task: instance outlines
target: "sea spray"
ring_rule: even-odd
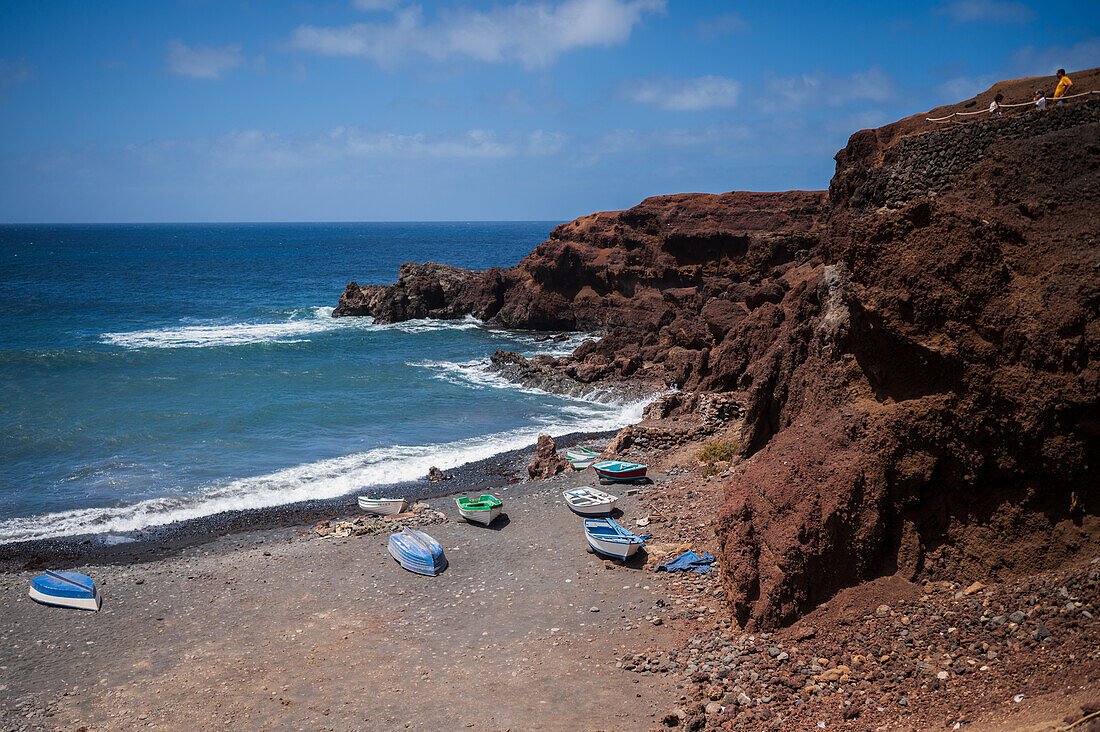
[[[555,222],[473,224],[296,224],[25,226],[0,227],[0,254],[13,264],[0,274],[0,364],[5,383],[0,408],[0,530],[4,541],[94,532],[100,539],[193,516],[333,495],[419,476],[425,454],[454,465],[534,440],[537,430],[559,434],[580,425],[619,426],[619,403],[596,404],[495,381],[478,385],[453,370],[408,365],[430,362],[481,366],[498,349],[530,355],[567,353],[591,335],[505,331],[472,318],[382,324],[367,318],[331,318],[332,307],[347,281],[390,283],[404,260],[436,260],[474,269],[513,265],[545,238]]]
[[[175,325],[136,331],[104,333],[100,338],[101,343],[128,349],[157,348],[193,348],[238,346],[260,343],[296,343],[306,341],[311,336],[339,329],[371,331],[391,330],[414,334],[443,330],[463,330],[482,327],[482,323],[471,316],[461,320],[417,320],[391,324],[375,324],[368,318],[331,318],[332,307],[317,306],[307,315],[296,309],[285,320],[273,322],[224,322],[190,325]]]
[[[656,396],[607,409],[594,404],[587,412],[578,404],[572,408],[573,419],[541,417],[535,426],[439,444],[382,447],[346,456],[303,464],[258,476],[239,479],[211,486],[198,493],[160,497],[125,506],[68,510],[40,516],[15,518],[0,522],[0,544],[73,535],[98,534],[119,534],[225,512],[264,508],[309,500],[335,498],[376,487],[412,481],[423,477],[431,466],[449,469],[533,444],[540,433],[598,432],[617,429],[639,421],[646,406],[654,400]]]

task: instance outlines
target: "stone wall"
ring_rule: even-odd
[[[852,209],[873,208],[897,208],[912,200],[953,187],[974,165],[981,161],[990,145],[997,142],[1034,138],[1054,131],[1092,123],[1100,124],[1100,99],[1049,107],[1041,112],[1030,109],[1012,116],[953,125],[939,131],[902,138],[885,150],[873,139],[874,131],[865,130],[853,135],[848,147],[837,155],[837,172],[830,190],[832,204],[845,203]]]

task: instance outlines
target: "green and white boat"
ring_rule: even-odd
[[[581,446],[577,446],[567,450],[565,456],[575,470],[582,470],[587,468],[599,459],[599,454],[587,448]]]
[[[503,508],[503,501],[491,495],[485,494],[475,498],[465,497],[456,497],[456,504],[461,515],[469,522],[488,525],[499,516]]]

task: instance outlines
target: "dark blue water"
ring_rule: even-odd
[[[0,542],[77,533],[117,533],[210,513],[335,496],[422,476],[430,465],[446,468],[527,444],[541,431],[612,429],[637,417],[638,407],[569,399],[509,384],[483,370],[489,354],[499,347],[529,353],[548,350],[530,334],[489,329],[473,319],[374,325],[362,318],[331,319],[330,312],[347,282],[392,283],[401,262],[433,260],[477,269],[514,264],[547,236],[554,222],[503,223],[0,226]],[[579,341],[554,345],[563,353]]]

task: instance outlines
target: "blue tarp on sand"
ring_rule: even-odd
[[[687,551],[669,562],[658,566],[656,572],[665,571],[669,572],[684,571],[693,571],[699,573],[708,573],[712,570],[709,565],[715,561],[715,557],[709,553],[705,553],[700,556],[691,551]]]

